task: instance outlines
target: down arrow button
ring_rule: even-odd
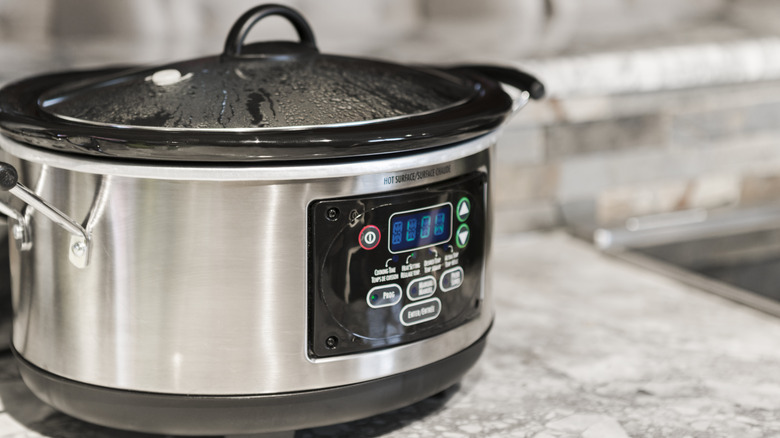
[[[461,224],[457,230],[456,235],[456,244],[460,249],[464,248],[467,244],[469,240],[470,236],[470,230],[467,224]]]

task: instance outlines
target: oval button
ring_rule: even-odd
[[[441,302],[437,297],[424,301],[407,305],[402,308],[400,320],[404,326],[409,326],[418,324],[436,319],[439,315],[441,311]]]
[[[387,284],[374,287],[368,293],[366,299],[368,305],[372,308],[378,308],[391,306],[397,304],[402,299],[402,290],[400,286],[396,284]]]
[[[436,279],[432,276],[428,276],[413,280],[407,287],[407,294],[410,300],[416,301],[417,300],[428,297],[434,294],[436,290]]]
[[[448,292],[457,288],[463,283],[464,277],[464,272],[461,267],[457,266],[458,267],[451,268],[443,272],[440,279],[440,287],[443,292]]]

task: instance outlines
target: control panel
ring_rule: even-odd
[[[309,208],[309,354],[313,357],[327,357],[389,347],[422,339],[444,332],[477,317],[480,312],[484,272],[487,176],[480,171],[468,175],[422,188],[383,194],[314,201]]]

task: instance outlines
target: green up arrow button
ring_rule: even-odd
[[[471,209],[470,200],[466,197],[462,197],[457,204],[456,215],[459,221],[462,222],[466,221],[470,214]]]

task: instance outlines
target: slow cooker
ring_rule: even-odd
[[[49,74],[12,83],[0,91],[0,145],[8,158],[0,167],[0,186],[11,193],[0,208],[8,217],[14,318],[12,344],[23,380],[40,399],[76,418],[120,429],[183,435],[210,435],[281,431],[342,422],[390,410],[418,401],[455,384],[480,356],[494,316],[487,276],[491,233],[491,151],[504,120],[544,90],[536,79],[515,69],[492,66],[427,67],[320,54],[308,24],[294,9],[266,4],[246,12],[230,30],[223,54],[153,67],[120,67]],[[244,44],[251,26],[269,15],[284,16],[296,29],[301,41]]]

